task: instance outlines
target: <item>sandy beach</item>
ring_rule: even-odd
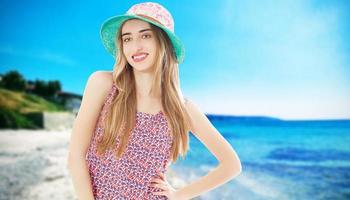
[[[0,130],[0,164],[1,168],[0,173],[0,199],[9,199],[14,200],[21,199],[40,200],[49,199],[53,200],[72,199],[77,199],[74,194],[74,190],[67,167],[67,159],[69,141],[71,130],[56,131],[42,130]],[[177,178],[170,168],[166,175],[169,182],[173,187],[177,188],[186,183]]]

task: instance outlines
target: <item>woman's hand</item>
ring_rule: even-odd
[[[170,185],[166,179],[165,175],[160,172],[158,172],[157,175],[159,175],[160,178],[153,178],[151,181],[151,182],[150,186],[154,187],[159,188],[164,191],[157,192],[153,192],[154,195],[162,195],[168,197],[169,200],[184,200],[184,199],[179,197],[178,194],[174,188]]]

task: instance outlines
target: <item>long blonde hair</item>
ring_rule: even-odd
[[[154,69],[155,77],[152,84],[151,92],[160,87],[162,108],[168,122],[168,126],[173,139],[170,157],[175,163],[180,153],[184,158],[189,148],[189,138],[188,133],[190,130],[190,117],[187,112],[185,106],[186,98],[183,97],[180,87],[178,65],[174,51],[170,39],[164,31],[156,26],[150,24],[154,32],[158,47],[156,53],[155,67]],[[132,68],[127,61],[123,53],[123,49],[121,35],[121,30],[116,37],[118,50],[116,57],[116,61],[113,72],[113,81],[116,85],[117,91],[115,98],[111,102],[110,107],[103,123],[104,129],[103,139],[98,142],[98,154],[104,153],[108,149],[114,149],[116,146],[116,138],[120,136],[119,144],[115,151],[116,158],[119,158],[125,149],[135,123],[137,109],[135,80]]]

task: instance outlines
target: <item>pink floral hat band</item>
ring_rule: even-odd
[[[163,25],[167,28],[174,32],[174,22],[172,17],[170,13],[163,7],[158,4],[152,3],[140,3],[142,4],[137,4],[131,7],[127,12],[127,14],[145,16],[155,20],[159,23]]]

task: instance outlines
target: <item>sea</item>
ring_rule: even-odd
[[[218,186],[199,196],[200,199],[213,200],[313,200],[343,200],[350,199],[350,120],[283,120],[269,117],[253,116],[248,117],[232,116],[206,115],[218,131],[230,144],[241,161],[242,172],[227,182]],[[213,154],[190,131],[190,148],[185,158],[180,157],[171,167],[177,176],[189,183],[197,180],[204,176],[216,167],[219,163]]]

